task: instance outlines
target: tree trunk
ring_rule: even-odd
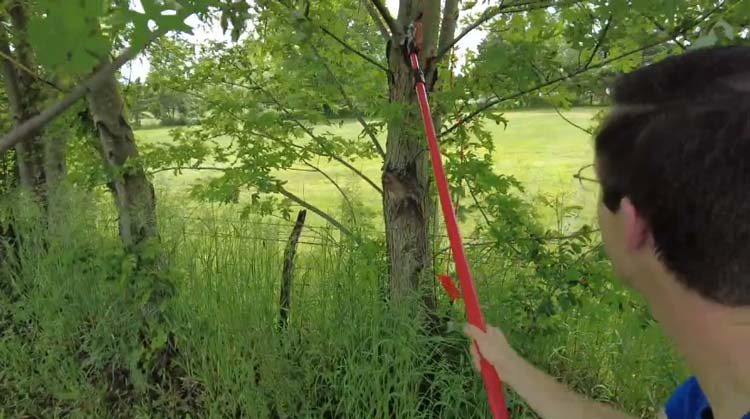
[[[12,222],[12,215],[8,218],[0,217],[0,292],[8,290],[10,285],[2,270],[6,267],[9,262],[13,260],[18,253],[16,234]],[[10,150],[0,157],[0,196],[5,196],[18,186],[18,169],[14,150]]]
[[[44,169],[47,186],[51,190],[67,176],[66,153],[67,141],[66,134],[61,132],[56,134],[47,132],[44,137],[43,143],[44,151]]]
[[[59,183],[64,180],[67,175],[66,150],[68,142],[72,134],[69,126],[65,123],[52,124],[45,132],[43,140],[44,154],[44,168],[46,176],[48,188],[51,191],[56,190]],[[52,99],[53,95],[47,95],[46,100],[48,101]],[[56,83],[59,81],[53,76],[52,82]]]
[[[119,214],[119,230],[121,239],[127,251],[137,255],[144,244],[158,241],[158,235],[154,189],[147,177],[144,170],[131,160],[138,157],[133,131],[123,116],[124,106],[114,75],[96,89],[87,94],[89,110],[100,138],[101,152],[111,173],[115,199]]]
[[[4,80],[15,124],[18,125],[37,114],[40,97],[40,92],[36,85],[33,75],[16,68],[15,64],[3,58],[3,70]],[[41,134],[36,134],[17,144],[16,149],[20,185],[25,188],[34,192],[44,202],[46,178],[44,168],[44,148],[41,138]],[[31,59],[31,50],[26,38],[27,15],[20,2],[15,1],[8,8],[13,30],[15,45],[16,60],[27,69],[33,69],[34,65]],[[11,56],[8,39],[3,34],[0,47],[6,56]]]
[[[396,33],[389,49],[389,101],[403,103],[408,111],[403,119],[388,121],[387,146],[383,180],[384,198],[383,202],[387,241],[390,263],[390,296],[392,304],[398,306],[407,296],[415,291],[420,292],[428,309],[434,309],[435,303],[430,281],[431,254],[428,231],[433,210],[430,198],[430,163],[414,88],[415,84],[414,74],[408,62],[403,45],[403,37]],[[423,30],[423,44],[419,55],[422,67],[429,78],[433,70],[438,38],[440,7],[440,0],[401,0],[397,22],[399,28],[405,28],[421,11]]]

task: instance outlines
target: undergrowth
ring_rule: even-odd
[[[439,334],[426,333],[415,303],[401,310],[389,306],[381,293],[386,270],[383,248],[377,240],[361,246],[342,246],[324,236],[314,244],[302,244],[297,258],[291,320],[286,329],[278,328],[278,303],[284,240],[290,229],[253,219],[229,221],[207,210],[199,219],[182,217],[162,200],[161,232],[170,268],[156,276],[138,273],[119,245],[111,208],[94,203],[90,196],[73,193],[59,204],[66,209],[44,229],[33,211],[14,212],[16,256],[4,267],[0,290],[0,417],[30,417],[383,418],[489,418],[481,378],[472,370],[465,339],[459,331],[464,318],[461,302],[452,305],[439,293],[439,312],[444,322]],[[613,281],[596,242],[570,240],[545,246],[532,261],[504,248],[468,249],[487,322],[501,326],[514,346],[534,363],[594,399],[610,402],[642,417],[651,417],[685,373],[641,303]],[[174,297],[165,299],[158,318],[144,311],[150,294],[138,291],[138,284],[152,284],[165,279],[174,287]],[[535,417],[511,391],[507,395],[514,419]]]

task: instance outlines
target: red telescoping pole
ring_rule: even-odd
[[[454,256],[458,278],[465,304],[469,322],[482,330],[486,332],[486,325],[482,314],[464,250],[445,174],[440,151],[428,101],[424,78],[420,68],[416,50],[411,50],[408,55],[416,77],[416,89],[427,139],[429,144],[429,149],[443,215],[445,220],[452,252]],[[508,419],[508,413],[500,379],[493,366],[480,355],[481,361],[481,371],[492,414],[495,419]]]

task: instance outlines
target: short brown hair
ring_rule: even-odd
[[[708,299],[730,306],[750,305],[750,82],[750,47],[733,46],[702,49],[669,58],[621,77],[614,87],[614,111],[596,135],[595,146],[604,204],[612,211],[618,211],[621,198],[627,196],[650,225],[660,257],[685,285]]]

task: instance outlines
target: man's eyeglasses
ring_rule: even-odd
[[[596,174],[594,168],[594,164],[588,164],[588,165],[581,167],[578,171],[573,177],[577,179],[582,189],[589,191],[594,191],[598,190],[600,182],[596,178]]]

